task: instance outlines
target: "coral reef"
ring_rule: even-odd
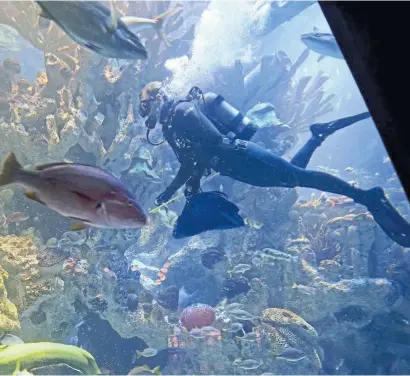
[[[8,298],[6,289],[4,281],[8,278],[8,273],[0,266],[0,332],[9,332],[18,329],[20,329],[20,325],[18,317],[17,309],[14,304],[12,304]]]
[[[153,347],[167,354],[167,344],[170,336],[187,345],[185,358],[177,363],[191,374],[244,373],[237,359],[264,360],[256,371],[280,374],[318,374],[320,369],[325,372],[359,374],[371,369],[374,373],[409,370],[406,356],[410,315],[410,253],[389,240],[366,211],[346,198],[325,195],[306,201],[298,200],[297,190],[251,187],[220,176],[203,183],[203,190],[223,189],[238,206],[246,220],[246,228],[205,234],[182,240],[171,239],[171,231],[185,200],[178,200],[154,213],[151,223],[140,231],[103,231],[91,229],[83,233],[66,233],[64,225],[35,207],[24,225],[5,223],[0,226],[1,235],[0,243],[0,332],[16,330],[25,341],[48,341],[65,342],[76,335],[76,325],[91,313],[102,317],[117,335],[115,343],[138,343],[138,349]],[[175,175],[179,163],[166,144],[156,147],[144,142],[146,128],[138,114],[138,92],[148,81],[166,79],[165,60],[189,54],[199,11],[207,6],[207,2],[187,2],[183,11],[165,23],[164,30],[172,42],[172,49],[166,49],[153,30],[144,30],[143,35],[152,59],[146,62],[124,63],[100,57],[76,45],[52,23],[46,29],[39,26],[35,2],[1,2],[0,21],[16,29],[22,37],[44,52],[44,71],[31,81],[21,76],[21,63],[14,59],[5,59],[0,67],[0,155],[13,150],[24,165],[65,160],[99,165],[121,178],[145,206],[151,207],[154,199]],[[260,127],[253,140],[282,157],[298,142],[298,133],[321,116],[334,110],[333,95],[324,88],[329,77],[320,70],[314,78],[299,73],[310,52],[305,50],[294,62],[283,50],[250,64],[239,61],[214,73],[214,81],[201,89],[221,93]],[[198,303],[209,306],[210,318],[203,325],[214,325],[217,335],[194,339],[185,331],[203,323],[186,324],[184,313]],[[153,17],[174,7],[169,1],[142,2],[115,2],[120,14]],[[5,218],[15,212],[30,211],[19,197],[19,190],[3,189],[0,193],[0,210]],[[262,6],[269,13],[261,33],[275,28],[287,20],[286,11],[292,4],[281,7],[269,3]],[[307,357],[294,363],[275,357],[288,348],[296,348],[306,353]],[[388,182],[390,196],[402,203],[406,201],[393,173]],[[386,179],[356,172],[357,181],[383,185]],[[109,342],[111,338],[88,333],[95,341],[84,341],[84,349],[92,342]],[[53,239],[28,227],[34,226],[44,233],[47,221],[52,224]],[[312,3],[304,1],[290,10],[295,15]],[[134,346],[126,355],[126,365],[133,365]],[[164,372],[177,374],[176,365],[169,362]],[[238,264],[247,266],[241,272],[233,272]],[[226,307],[238,305],[236,316]],[[257,337],[258,341],[248,341],[246,335]],[[233,332],[233,324],[244,329]],[[20,315],[21,331],[16,309]]]
[[[44,323],[47,317],[41,307],[44,302],[55,294],[59,294],[63,285],[63,281],[57,277],[58,273],[62,270],[62,260],[61,256],[53,256],[51,252],[45,255],[46,247],[41,245],[41,239],[32,232],[27,231],[27,236],[6,236],[0,237],[1,241],[0,252],[0,261],[8,277],[6,284],[9,299],[16,305],[20,314],[20,322],[24,323],[23,328],[24,333],[23,338],[34,340],[51,338],[43,335],[31,337],[30,330],[30,325],[27,325],[26,318],[29,318],[29,322],[36,325]],[[9,305],[11,315],[14,311],[13,305]],[[61,314],[56,321],[60,324]],[[17,320],[15,329],[19,329]],[[41,308],[36,307],[37,303]]]

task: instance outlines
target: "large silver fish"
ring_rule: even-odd
[[[177,7],[153,19],[147,19],[135,17],[126,17],[124,22],[122,18],[118,18],[115,14],[113,0],[111,0],[109,8],[99,2],[93,1],[36,1],[42,10],[40,17],[54,21],[67,35],[80,45],[89,49],[103,56],[110,58],[125,59],[132,60],[148,58],[148,52],[140,40],[127,25],[128,22],[136,32],[146,28],[155,28],[168,46],[170,45],[163,31],[163,23],[166,18],[174,14],[182,9]]]
[[[341,51],[333,34],[329,33],[320,32],[315,27],[313,32],[304,34],[301,35],[301,41],[311,50],[321,55],[319,56],[317,62],[321,61],[325,57],[330,57],[338,59],[345,59]]]
[[[44,205],[64,216],[75,220],[70,229],[74,231],[91,227],[120,229],[141,227],[147,223],[147,217],[133,196],[117,178],[101,169],[96,167],[81,164],[57,163],[39,166],[34,170],[26,170],[18,162],[13,152],[6,157],[0,176],[0,186],[15,183],[23,185],[26,189],[26,197]]]

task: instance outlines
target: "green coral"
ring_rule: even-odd
[[[0,345],[0,374],[12,374],[19,361],[20,369],[31,370],[40,367],[51,366],[61,364],[65,364],[81,372],[86,375],[96,375],[101,373],[92,355],[79,347],[48,342],[41,342],[37,343],[31,343],[7,345]]]
[[[4,280],[8,277],[8,273],[0,266],[0,332],[9,332],[13,330],[20,329],[20,325],[19,322],[17,309],[14,304],[9,301],[7,297],[7,292],[4,284]]]

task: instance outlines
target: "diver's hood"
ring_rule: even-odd
[[[162,83],[158,81],[153,81],[149,83],[141,90],[140,95],[140,101],[148,100],[154,97],[159,93],[161,88],[162,88]]]

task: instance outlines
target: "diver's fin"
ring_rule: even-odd
[[[116,31],[118,23],[117,15],[116,14],[116,10],[114,2],[114,0],[109,0],[109,2],[111,18],[109,27],[109,31],[114,32]]]
[[[18,161],[14,153],[9,153],[6,157],[6,158],[3,164],[2,170],[0,173],[0,186],[1,186],[13,183],[15,179],[15,172],[22,169],[22,167]]]
[[[317,61],[318,62],[319,62],[325,58],[325,56],[324,55],[320,55]]]
[[[37,202],[41,204],[45,205],[44,202],[41,201],[37,196],[35,192],[24,192],[24,195],[29,199]]]
[[[166,19],[182,11],[183,7],[182,4],[177,4],[174,8],[163,13],[154,18],[155,23],[155,27],[160,38],[164,41],[165,45],[169,48],[171,45],[163,29],[163,25]]]
[[[76,220],[70,225],[69,230],[72,231],[80,231],[89,228],[90,226],[89,224],[82,221],[76,221]]]

